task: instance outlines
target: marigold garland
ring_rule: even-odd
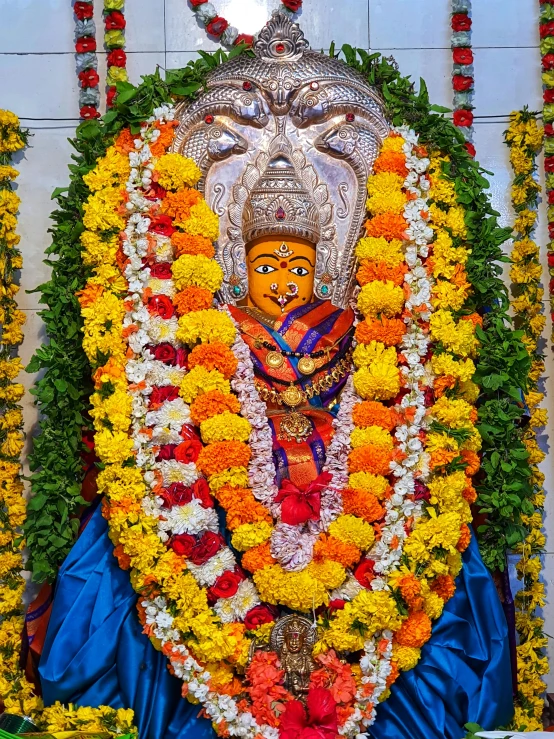
[[[549,0],[540,0],[540,47],[542,66],[543,101],[544,143],[544,159],[546,194],[548,207],[547,212],[549,236],[550,241],[547,248],[549,273],[550,277],[549,286],[550,310],[551,316],[554,321],[554,308],[552,304],[552,299],[554,295],[554,3]]]
[[[526,398],[529,407],[530,419],[524,439],[529,455],[530,483],[534,490],[533,504],[535,513],[530,511],[522,517],[526,532],[526,539],[515,548],[521,557],[515,568],[524,585],[515,595],[516,615],[516,627],[519,639],[517,650],[517,674],[518,692],[513,726],[518,731],[542,731],[543,696],[547,688],[542,678],[549,670],[546,654],[547,638],[544,632],[544,620],[535,613],[545,604],[545,591],[541,576],[541,557],[544,552],[545,537],[542,532],[544,511],[544,475],[538,470],[538,464],[545,458],[537,443],[537,430],[547,424],[547,412],[539,407],[545,395],[538,389],[545,370],[544,357],[537,346],[545,325],[543,309],[542,269],[539,258],[539,246],[532,240],[541,188],[537,181],[537,158],[543,145],[543,132],[537,121],[537,115],[525,110],[510,114],[510,125],[504,137],[510,151],[510,160],[514,174],[511,196],[516,221],[511,259],[512,305],[516,319],[516,327],[524,331],[523,339],[532,359]],[[523,221],[521,214],[530,216]]]

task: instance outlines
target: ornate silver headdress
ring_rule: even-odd
[[[173,149],[195,159],[204,173],[200,184],[209,204],[220,217],[220,236],[216,256],[224,271],[223,299],[230,302],[243,298],[248,291],[245,252],[245,242],[264,234],[294,234],[317,241],[315,294],[345,308],[355,282],[355,248],[365,216],[366,184],[381,144],[389,131],[380,97],[362,77],[341,61],[310,50],[301,29],[282,14],[275,14],[260,34],[254,48],[254,56],[241,55],[217,67],[207,78],[207,91],[191,104],[181,104],[176,112],[180,121]],[[294,213],[298,230],[292,230],[289,212]]]

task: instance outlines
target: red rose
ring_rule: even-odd
[[[183,463],[197,462],[196,461],[202,448],[201,442],[195,439],[189,439],[179,444],[175,449],[175,459]]]
[[[167,385],[169,386],[155,386],[150,395],[150,407],[158,406],[167,401],[173,401],[179,397],[179,388],[176,386]]]
[[[453,50],[453,59],[454,63],[462,65],[468,65],[472,64],[474,60],[473,53],[471,48],[463,47],[458,47]]]
[[[210,21],[206,26],[207,33],[211,35],[217,36],[221,36],[226,29],[229,25],[228,21],[221,16],[217,16]]]
[[[548,224],[549,236],[550,240],[554,240],[554,223],[550,223]]]
[[[548,203],[550,204],[554,204],[554,190],[550,190],[549,192],[548,190]]]
[[[197,432],[194,427],[190,424],[184,424],[180,430],[180,434],[183,440],[194,439],[198,439],[200,438]]]
[[[328,609],[331,614],[339,610],[341,610],[345,607],[346,603],[346,601],[341,599],[334,599],[329,602]]]
[[[365,588],[369,588],[373,579],[375,579],[374,568],[375,562],[372,560],[362,560],[358,565],[354,572],[354,575],[357,581]]]
[[[461,127],[468,127],[472,125],[473,121],[473,115],[472,111],[464,109],[454,111],[453,117],[453,121],[456,126]]]
[[[164,460],[170,460],[175,458],[175,451],[176,445],[172,444],[166,444],[161,446],[158,453],[156,457],[156,461],[160,462]]]
[[[548,53],[541,59],[543,70],[547,71],[548,70],[554,69],[554,53]]]
[[[196,543],[195,537],[187,534],[181,534],[173,537],[170,543],[171,548],[180,556],[189,557]]]
[[[181,367],[185,367],[187,364],[188,351],[184,348],[178,348],[176,355],[176,366]]]
[[[126,52],[122,49],[113,49],[107,56],[107,62],[109,66],[125,67],[126,63]]]
[[[544,125],[544,130],[545,136],[549,137],[554,136],[554,125],[550,123]]]
[[[543,95],[543,100],[548,103],[550,103],[554,102],[554,89],[545,89]]]
[[[544,162],[545,160],[545,170],[548,172],[554,172],[554,155],[550,155],[552,156],[546,156]]]
[[[167,262],[159,262],[155,264],[150,266],[150,272],[152,277],[160,279],[171,279],[172,275],[171,264]]]
[[[302,4],[302,0],[282,0],[282,4],[288,9],[293,12],[296,12],[301,8]]]
[[[160,494],[164,501],[164,505],[167,507],[180,506],[190,503],[192,499],[192,488],[186,486],[182,483],[173,483]]]
[[[420,481],[415,481],[414,497],[416,501],[423,500],[428,501],[430,498],[430,494],[429,490],[425,484]]]
[[[153,355],[156,360],[161,361],[170,366],[175,366],[177,351],[168,341],[155,346],[148,346],[149,350]]]
[[[110,86],[107,90],[106,101],[109,108],[113,107],[115,99],[117,95],[117,88],[114,86]]]
[[[165,215],[160,215],[152,217],[151,222],[149,227],[149,231],[156,233],[160,235],[169,237],[177,230],[172,224],[172,220],[169,216]]]
[[[464,146],[470,155],[473,159],[476,155],[476,150],[474,145],[470,142],[465,142]]]
[[[554,268],[554,254],[548,254],[548,267],[550,268]]]
[[[195,565],[199,566],[203,564],[216,554],[225,543],[223,537],[219,534],[211,532],[205,532],[198,543],[194,547],[190,555],[190,559]]]
[[[472,87],[474,82],[473,78],[469,76],[461,75],[454,75],[452,79],[453,81],[453,86],[454,90],[459,92],[466,91]]]
[[[252,35],[246,34],[239,34],[236,39],[234,43],[238,46],[238,45],[243,44],[249,47],[253,46],[254,38]]]
[[[88,36],[83,36],[76,40],[75,47],[77,53],[84,53],[91,52],[96,50],[96,41],[94,37]]]
[[[452,16],[452,23],[451,23],[453,31],[457,32],[464,31],[470,31],[472,24],[471,18],[467,14],[463,13],[457,13]]]
[[[549,21],[548,23],[542,24],[539,27],[541,39],[550,36],[554,36],[554,21]]]
[[[120,30],[124,29],[126,25],[126,21],[124,15],[119,11],[115,10],[108,14],[105,18],[105,28],[108,30]]]
[[[190,0],[190,2],[193,7],[197,7],[209,1],[207,0]]]
[[[88,19],[93,17],[93,6],[92,2],[85,2],[79,1],[74,3],[74,12],[79,20],[83,20]]]
[[[264,624],[269,623],[275,620],[277,616],[276,611],[274,608],[268,605],[261,604],[252,608],[246,615],[244,619],[244,624],[247,629],[255,629]]]
[[[99,76],[95,69],[88,69],[80,72],[78,76],[82,86],[84,88],[96,87],[99,83]]]
[[[214,600],[214,601],[220,598],[228,598],[233,596],[236,594],[239,585],[243,578],[239,574],[232,571],[227,571],[220,575],[213,586],[208,589],[208,598]]]
[[[200,501],[204,508],[214,508],[214,503],[208,484],[204,478],[199,478],[191,487],[192,497]]]
[[[160,186],[158,182],[152,182],[148,190],[144,193],[144,197],[149,200],[164,199],[166,194],[166,190]]]
[[[169,319],[173,316],[174,310],[171,299],[165,295],[153,295],[148,301],[148,310],[153,315],[157,315],[165,319]]]
[[[80,117],[87,120],[88,119],[96,118],[100,117],[99,111],[93,106],[83,106],[80,110]]]

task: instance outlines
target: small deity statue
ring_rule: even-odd
[[[313,624],[306,618],[294,615],[280,619],[272,631],[270,642],[270,648],[279,654],[281,665],[285,672],[285,687],[296,696],[300,698],[306,695],[309,689],[310,677],[316,666],[312,657],[312,652],[317,636],[317,631]]]

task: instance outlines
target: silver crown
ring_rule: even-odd
[[[264,236],[272,235],[300,237],[317,245],[320,237],[320,226],[317,206],[298,176],[292,163],[285,155],[279,154],[270,160],[266,169],[252,190],[243,210],[243,236],[245,243]]]

